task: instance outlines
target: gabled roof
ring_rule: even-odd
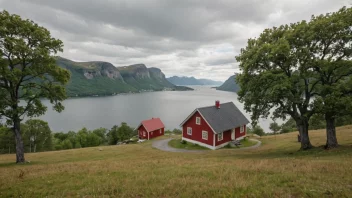
[[[163,128],[165,127],[161,120],[159,119],[161,118],[154,118],[147,120],[143,120],[139,126],[138,125],[137,130],[142,124],[144,127],[147,131],[148,132]]]
[[[227,103],[223,103],[221,104],[219,110],[214,104],[213,106],[198,108],[194,111],[192,113],[186,120],[181,123],[181,127],[197,110],[213,130],[214,132],[215,133],[219,133],[242,126],[249,123],[249,121],[242,113],[234,104],[233,102],[229,102]]]

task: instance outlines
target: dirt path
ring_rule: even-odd
[[[178,149],[171,147],[168,144],[169,141],[173,139],[174,138],[169,138],[167,139],[157,140],[152,143],[152,147],[156,148],[160,150],[171,152],[182,152],[195,153],[206,152],[210,150],[194,150]],[[253,149],[257,148],[261,145],[261,141],[254,139],[250,139],[251,141],[255,141],[258,143],[254,145],[249,147],[240,148],[236,149],[233,149],[234,151],[238,150],[242,150]]]

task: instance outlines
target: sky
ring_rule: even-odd
[[[156,67],[161,69],[167,77],[174,76],[193,76],[197,78],[205,78],[224,81],[230,76],[239,71],[238,64],[235,59],[241,48],[246,47],[247,40],[258,36],[266,28],[303,20],[309,20],[312,14],[317,15],[336,11],[343,6],[351,6],[352,0],[229,0],[92,0],[0,0],[0,9],[30,19],[49,30],[54,38],[58,38],[64,42],[64,52],[57,55],[76,61],[105,61],[120,66],[143,63],[148,67]]]

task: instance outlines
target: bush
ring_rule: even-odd
[[[256,134],[260,136],[261,136],[265,135],[264,130],[259,126],[255,126],[252,130],[254,134]]]
[[[173,129],[172,133],[177,134],[182,134],[182,130],[178,129]]]
[[[188,143],[184,140],[181,140],[180,143],[182,144],[186,144]]]

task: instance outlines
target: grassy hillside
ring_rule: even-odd
[[[235,75],[232,76],[227,79],[221,86],[217,87],[217,90],[227,91],[236,92],[239,90],[239,86],[236,84],[235,79]]]
[[[310,151],[298,151],[300,145],[296,142],[297,132],[273,136],[262,137],[263,144],[259,149],[251,150],[222,149],[215,151],[208,151],[204,153],[171,153],[151,148],[151,141],[136,145],[106,146],[100,147],[41,153],[27,154],[26,158],[32,162],[24,165],[14,165],[15,155],[0,155],[0,197],[85,197],[103,196],[122,197],[349,197],[352,193],[352,126],[345,126],[337,129],[337,136],[342,146],[335,150],[324,150],[320,147]],[[325,144],[325,134],[324,130],[309,131],[313,145],[317,146]]]

